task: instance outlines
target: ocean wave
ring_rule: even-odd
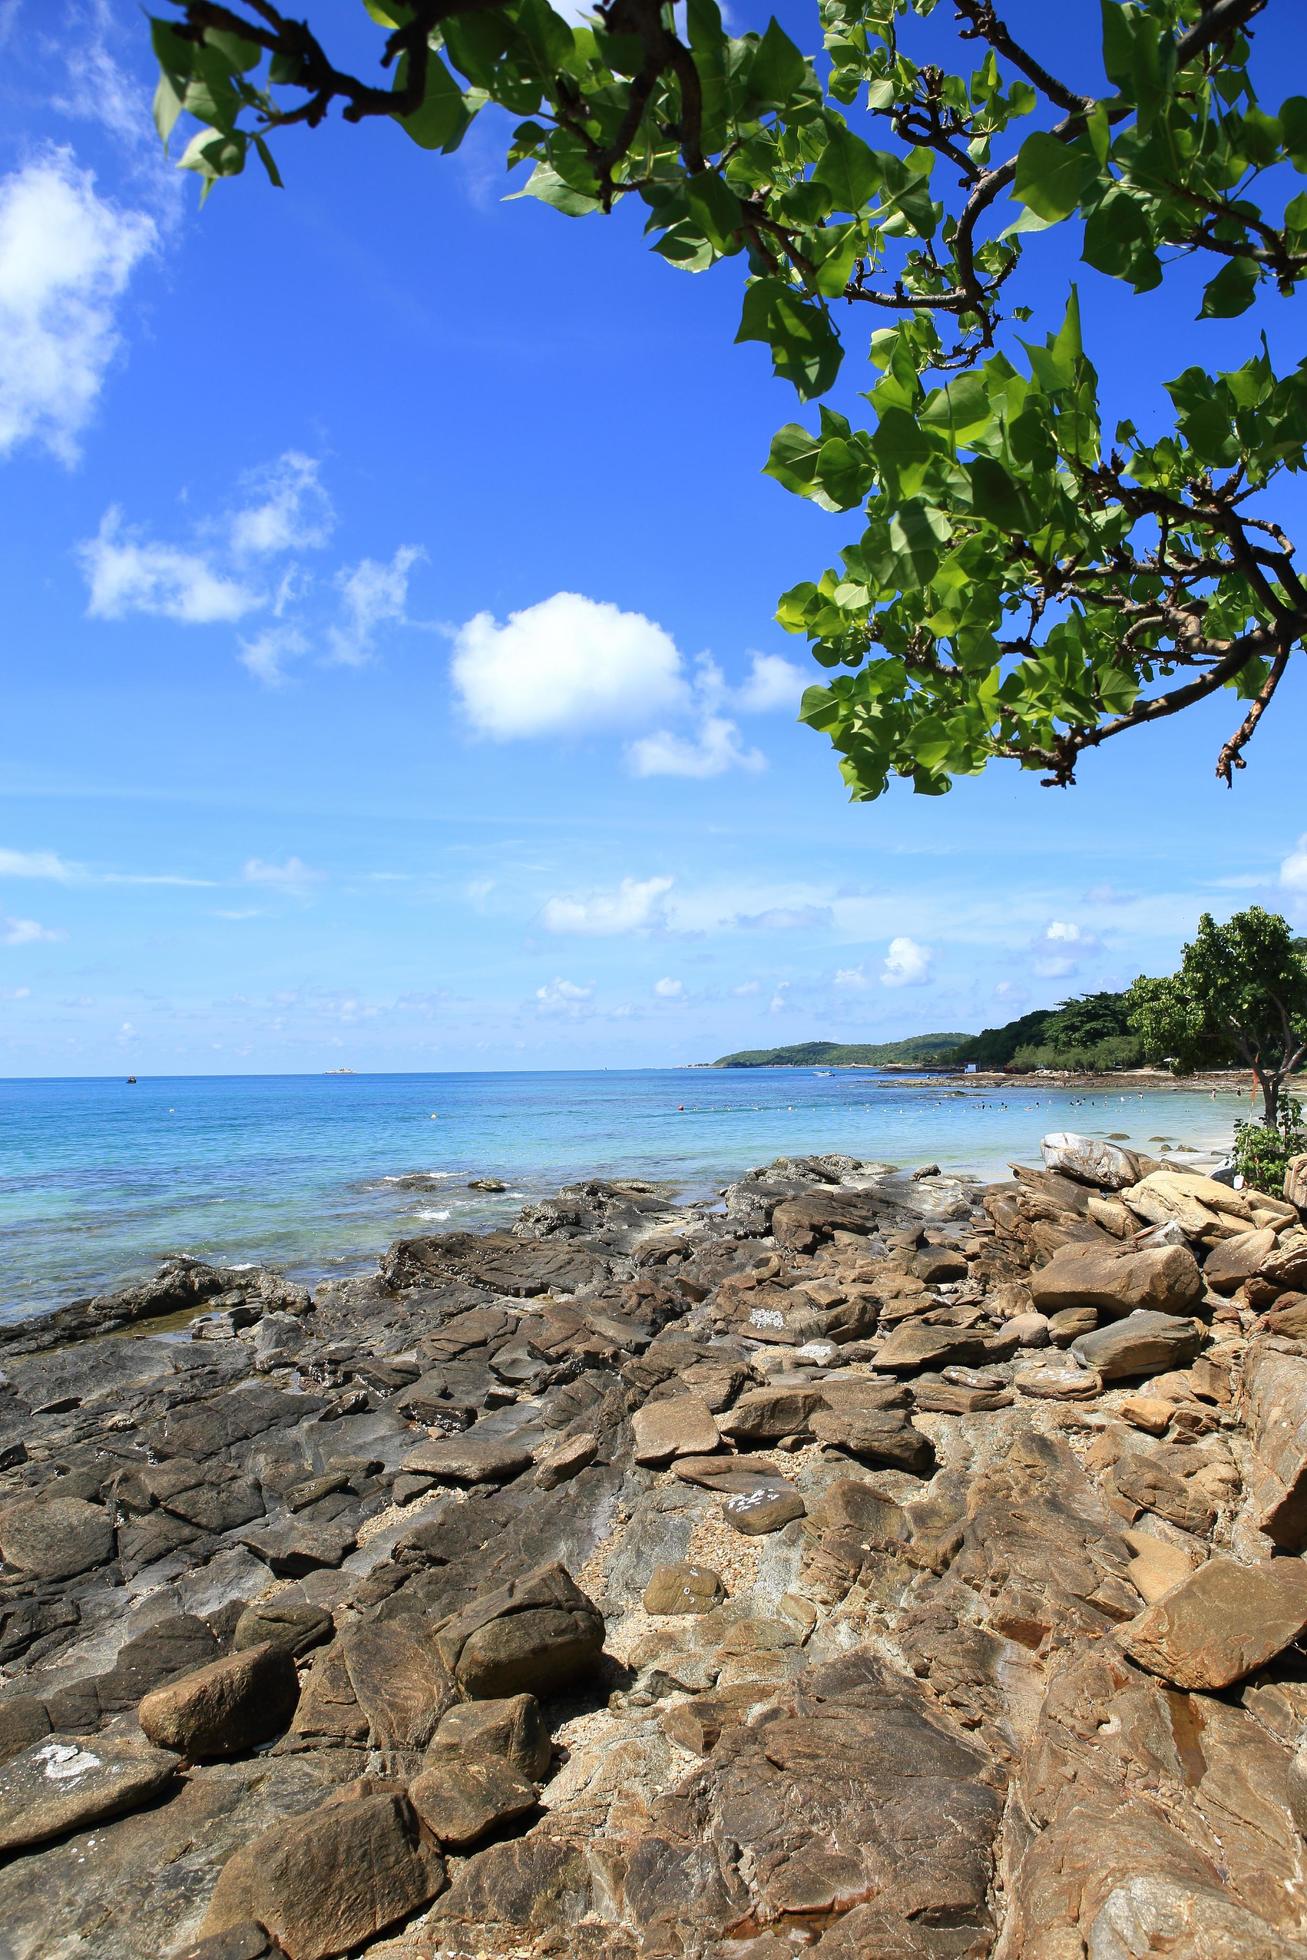
[[[447,1209],[428,1209],[418,1210],[414,1215],[421,1220],[433,1222],[445,1222],[451,1217],[451,1211]]]

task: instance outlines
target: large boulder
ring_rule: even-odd
[[[253,1921],[265,1927],[290,1960],[323,1960],[352,1951],[426,1906],[445,1886],[445,1867],[439,1851],[420,1831],[416,1815],[405,1797],[393,1790],[365,1791],[357,1795],[346,1791],[306,1815],[283,1819],[238,1851],[223,1868],[200,1931],[208,1937]]]
[[[531,1694],[457,1704],[444,1713],[428,1751],[429,1762],[447,1754],[469,1758],[503,1758],[531,1781],[540,1781],[547,1773],[551,1757],[551,1738],[538,1703]]]
[[[1141,1164],[1133,1154],[1112,1143],[1069,1132],[1055,1132],[1044,1137],[1041,1143],[1041,1154],[1046,1167],[1091,1186],[1115,1191],[1138,1182]]]
[[[1060,1247],[1046,1265],[1030,1274],[1030,1290],[1036,1307],[1048,1315],[1070,1308],[1091,1307],[1114,1318],[1142,1310],[1186,1315],[1203,1296],[1203,1279],[1192,1253],[1186,1247],[1166,1246],[1137,1252],[1126,1246],[1074,1244]]]
[[[1294,1226],[1282,1234],[1274,1251],[1261,1266],[1261,1276],[1271,1284],[1284,1290],[1300,1290],[1307,1286],[1307,1230]]]
[[[495,1829],[535,1810],[538,1797],[534,1785],[504,1757],[462,1758],[450,1754],[424,1769],[409,1787],[409,1799],[423,1823],[441,1845],[457,1850],[466,1849]]]
[[[1191,1239],[1222,1236],[1243,1230],[1253,1223],[1253,1202],[1248,1194],[1197,1172],[1157,1170],[1122,1191],[1124,1202],[1141,1218],[1156,1226],[1173,1221]]]
[[[1213,1556],[1121,1629],[1119,1637],[1125,1652],[1139,1665],[1182,1690],[1219,1691],[1246,1677],[1295,1642],[1307,1627],[1307,1565],[1287,1558],[1247,1567],[1223,1556]]]
[[[1276,1234],[1268,1227],[1239,1233],[1216,1244],[1206,1258],[1203,1269],[1205,1281],[1213,1290],[1224,1295],[1233,1294],[1244,1281],[1256,1275],[1276,1251]]]
[[[137,1715],[142,1729],[152,1743],[173,1750],[192,1761],[241,1755],[287,1728],[298,1700],[298,1677],[290,1647],[267,1642],[222,1657],[153,1691],[142,1699]]]
[[[436,1635],[438,1653],[462,1692],[470,1698],[500,1698],[526,1692],[542,1696],[553,1693],[590,1674],[598,1664],[603,1649],[604,1621],[598,1609],[561,1564],[550,1564],[486,1596],[443,1622]]]
[[[1080,1336],[1071,1344],[1071,1356],[1085,1368],[1094,1370],[1104,1382],[1139,1378],[1183,1367],[1196,1356],[1203,1342],[1203,1330],[1196,1321],[1171,1313],[1137,1310],[1118,1320]]]

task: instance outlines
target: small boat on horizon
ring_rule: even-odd
[[[126,1080],[129,1085],[133,1085],[137,1083],[137,1079],[134,1075],[130,1075]]]

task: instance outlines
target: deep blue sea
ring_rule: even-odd
[[[13,1319],[116,1284],[174,1250],[229,1262],[269,1262],[307,1279],[369,1268],[392,1238],[406,1233],[501,1225],[526,1201],[582,1177],[637,1176],[661,1181],[683,1196],[705,1196],[742,1171],[778,1156],[836,1150],[901,1166],[928,1162],[1000,1177],[1010,1159],[1036,1159],[1042,1133],[1065,1128],[1208,1151],[1227,1145],[1240,1100],[1174,1091],[1092,1095],[1057,1089],[916,1086],[888,1073],[773,1069],[741,1071],[671,1070],[256,1077],[0,1080],[0,1319]],[[508,1181],[503,1196],[470,1192],[467,1180],[483,1175]],[[428,1174],[419,1191],[394,1181],[414,1173]]]

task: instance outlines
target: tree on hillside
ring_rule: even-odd
[[[1130,1022],[1151,1060],[1170,1060],[1180,1073],[1222,1063],[1235,1054],[1250,1068],[1263,1099],[1263,1120],[1268,1127],[1276,1125],[1283,1085],[1307,1056],[1307,964],[1283,917],[1253,906],[1219,927],[1208,913],[1202,916],[1194,942],[1184,947],[1179,972],[1164,978],[1139,977],[1128,994]]]
[[[270,139],[338,112],[347,124],[383,117],[428,151],[455,150],[473,117],[498,107],[517,117],[506,160],[533,165],[526,192],[574,218],[639,199],[655,252],[687,272],[737,260],[743,288],[738,340],[760,342],[805,404],[827,395],[862,324],[870,325],[872,419],[862,428],[829,404],[775,436],[766,470],[784,486],[829,511],[862,513],[838,565],[784,594],[777,615],[830,675],[805,693],[801,718],[830,736],[854,798],[878,797],[895,777],[930,795],[1001,757],[1067,786],[1086,750],[1229,689],[1243,705],[1215,768],[1228,784],[1307,630],[1307,581],[1266,490],[1305,464],[1307,365],[1277,373],[1263,337],[1227,372],[1191,364],[1166,385],[1171,408],[1149,397],[1106,431],[1074,290],[1049,309],[1046,285],[1025,276],[1041,232],[1073,224],[1086,266],[1143,294],[1184,261],[1203,270],[1202,319],[1230,320],[1265,292],[1293,295],[1307,268],[1307,96],[1260,105],[1248,69],[1253,25],[1272,0],[1102,0],[1101,73],[1058,75],[1008,29],[991,0],[955,0],[955,62],[939,66],[932,0],[817,0],[822,53],[812,59],[771,19],[764,33],[727,34],[715,0],[686,0],[684,16],[655,0],[603,0],[588,24],[569,24],[543,0],[363,0],[378,31],[376,72],[361,76],[337,65],[321,36],[339,25],[322,0],[313,26],[266,0],[173,0],[173,14],[152,27],[161,73],[155,113],[165,139],[183,113],[199,122],[180,159],[206,182],[240,173],[252,149],[279,184]]]

